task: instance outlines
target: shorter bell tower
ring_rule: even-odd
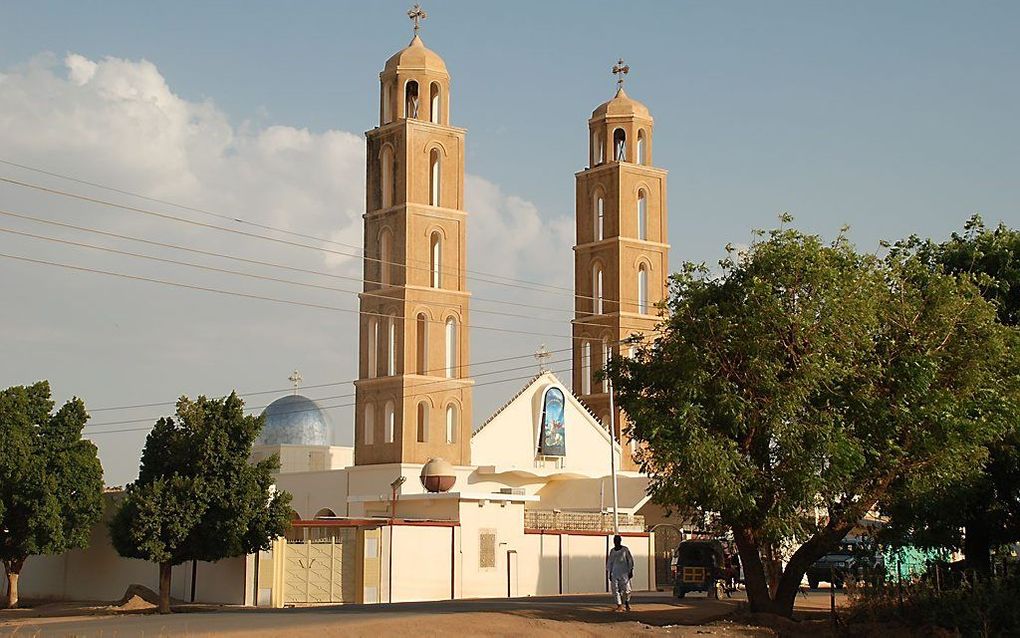
[[[633,345],[626,342],[635,334],[649,334],[660,322],[656,305],[667,296],[668,252],[666,170],[653,166],[653,119],[645,105],[627,96],[622,83],[629,69],[621,60],[612,68],[617,77],[617,90],[614,98],[596,108],[589,120],[589,167],[576,174],[575,313],[573,323],[573,391],[608,427],[611,421],[608,382],[596,378],[611,356],[630,356]],[[626,431],[626,416],[616,407],[614,417],[616,438],[624,448],[622,470],[638,469],[632,454],[637,450],[621,433]]]

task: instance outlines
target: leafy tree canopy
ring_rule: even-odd
[[[49,383],[43,380],[30,386],[16,386],[0,391],[0,557],[8,577],[6,605],[17,605],[17,578],[25,561],[30,555],[55,554],[87,546],[92,529],[102,514],[102,469],[94,443],[80,438],[88,416],[83,402],[76,398],[66,402],[54,415]]]
[[[632,425],[632,434],[646,445],[641,466],[650,474],[652,494],[664,505],[713,512],[733,533],[743,562],[752,609],[789,615],[805,569],[837,542],[888,494],[897,480],[918,477],[937,483],[961,476],[985,454],[982,443],[1000,432],[1007,407],[998,372],[1007,347],[994,310],[968,276],[953,276],[931,270],[914,254],[895,254],[886,259],[859,253],[842,235],[830,244],[790,229],[778,229],[764,235],[744,253],[724,260],[717,275],[690,263],[672,278],[666,318],[657,336],[631,359],[614,359],[608,370]],[[783,547],[801,543],[781,573],[776,562]]]
[[[161,611],[169,611],[169,567],[190,560],[213,561],[267,549],[273,540],[284,533],[289,523],[290,494],[273,490],[272,474],[279,466],[275,457],[253,464],[249,462],[253,444],[263,425],[263,418],[243,415],[243,401],[233,393],[224,399],[208,399],[203,396],[193,401],[183,396],[178,402],[175,417],[161,418],[148,436],[142,455],[139,476],[127,489],[125,499],[111,522],[111,537],[118,552],[125,556],[158,562],[161,568]]]

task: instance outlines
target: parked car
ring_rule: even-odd
[[[835,588],[842,588],[848,580],[859,580],[884,576],[884,563],[880,554],[859,540],[843,540],[837,549],[823,556],[808,568],[806,574],[809,586],[813,589],[818,588],[820,582],[826,582]]]

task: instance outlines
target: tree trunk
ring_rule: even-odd
[[[743,568],[745,579],[745,584],[750,610],[754,612],[776,613],[769,585],[769,581],[756,539],[754,537],[753,531],[747,528],[737,528],[732,528]]]
[[[4,599],[3,608],[13,609],[17,607],[19,602],[18,585],[21,570],[25,562],[26,558],[22,558],[12,559],[3,561],[4,566],[7,577],[7,590]]]
[[[159,601],[158,612],[161,614],[167,614],[171,612],[170,603],[170,593],[171,585],[172,565],[168,562],[159,564]]]
[[[964,542],[964,554],[967,568],[973,570],[980,576],[988,576],[991,572],[991,542],[986,523],[974,520],[967,523],[965,527]]]

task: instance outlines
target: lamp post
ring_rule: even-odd
[[[615,456],[615,445],[616,441],[615,424],[615,416],[614,395],[611,377],[608,381],[609,405],[609,430],[611,442],[610,447],[611,474],[612,486],[613,516],[613,528],[614,534],[619,534],[618,492],[617,483],[617,472]]]

